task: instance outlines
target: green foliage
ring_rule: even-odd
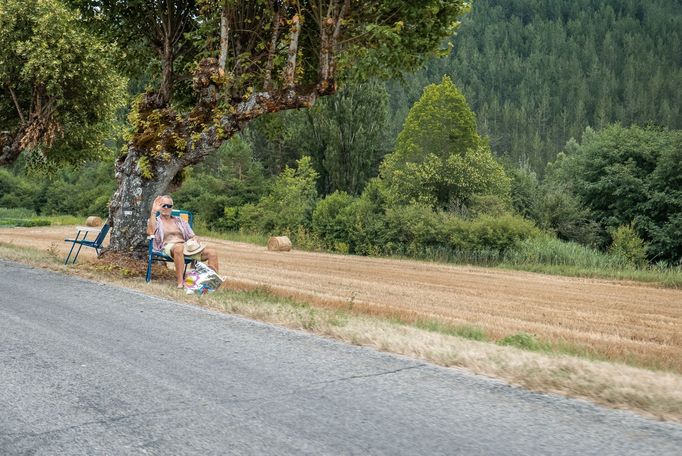
[[[100,41],[83,29],[76,14],[70,11],[58,0],[6,0],[0,6],[0,83],[7,96],[0,97],[0,128],[19,138],[21,150],[32,150],[34,163],[53,162],[80,162],[85,158],[92,159],[103,155],[102,140],[111,135],[116,111],[124,100],[124,80],[119,76],[111,59],[113,47]]]
[[[0,219],[24,219],[37,217],[35,211],[29,209],[23,208],[14,208],[0,207]]]
[[[361,196],[341,210],[339,220],[344,221],[341,231],[347,234],[346,243],[350,253],[365,255],[378,255],[384,252],[382,244],[386,242],[384,235],[386,228],[385,206],[386,204],[380,181],[376,178],[369,181]]]
[[[314,168],[319,174],[317,189],[320,195],[325,196],[338,190],[355,195],[360,194],[368,179],[377,175],[379,163],[389,148],[387,94],[384,84],[374,82],[347,85],[334,95],[320,99],[309,110],[287,111],[269,114],[252,122],[244,134],[253,145],[254,154],[263,164],[267,174],[278,175],[285,166],[293,166],[296,160],[305,155],[311,156]]]
[[[304,131],[306,124],[306,114],[302,111],[287,110],[275,113],[266,114],[252,121],[244,131],[243,135],[252,146],[255,159],[262,163],[266,175],[273,176],[279,175],[286,166],[294,167],[297,160],[306,155],[313,155],[307,150],[311,147],[303,142]]]
[[[519,332],[519,333],[505,337],[497,342],[500,345],[512,346],[526,350],[535,351],[550,351],[552,345],[538,341],[535,335],[523,332]]]
[[[574,242],[565,242],[549,234],[545,234],[540,236],[527,239],[518,243],[515,249],[508,251],[502,260],[514,266],[531,265],[569,266],[587,270],[615,270],[627,268],[628,264],[622,259]]]
[[[636,267],[641,267],[646,265],[647,261],[647,248],[645,243],[637,234],[632,225],[623,225],[611,232],[612,242],[609,248],[609,253],[617,257],[623,258],[626,262]]]
[[[352,196],[344,192],[336,191],[318,202],[312,214],[312,229],[322,241],[325,248],[348,253],[348,237],[347,224],[343,216],[344,209],[351,205],[356,200]]]
[[[477,134],[475,119],[464,98],[448,77],[444,77],[441,83],[428,86],[420,99],[411,109],[403,129],[398,138],[395,151],[387,156],[381,168],[381,175],[385,181],[389,197],[393,203],[420,203],[436,208],[461,210],[469,206],[475,195],[494,195],[504,199],[509,198],[510,182],[503,169],[493,158],[487,145]]]
[[[580,143],[570,141],[565,154],[549,167],[548,185],[563,185],[564,198],[577,198],[584,207],[590,211],[590,216],[599,226],[598,245],[603,248],[609,245],[611,238],[609,234],[620,226],[627,225],[634,221],[638,236],[653,246],[649,251],[650,257],[675,263],[682,260],[682,243],[679,239],[679,228],[682,215],[682,194],[680,185],[682,130],[673,131],[635,127],[626,128],[614,125],[597,132],[587,128]]]
[[[511,180],[510,184],[511,204],[513,209],[516,213],[539,223],[540,218],[538,205],[542,195],[539,181],[535,172],[521,168],[514,168],[506,171]]]
[[[411,255],[417,255],[429,248],[447,243],[447,234],[444,223],[447,215],[435,211],[428,206],[416,204],[391,206],[386,209],[385,214],[386,221],[384,233],[385,242],[383,246],[384,252]]]
[[[321,26],[327,17],[333,19],[340,6],[337,2],[300,2],[290,8],[281,3],[260,0],[244,3],[209,0],[158,3],[139,0],[122,2],[115,0],[67,0],[82,12],[85,21],[106,38],[120,43],[126,50],[124,66],[132,75],[147,71],[155,83],[165,77],[161,69],[170,64],[174,84],[181,86],[174,93],[175,105],[188,102],[187,77],[199,59],[206,57],[218,57],[220,50],[220,28],[221,12],[224,7],[230,32],[224,79],[229,103],[238,101],[263,88],[268,73],[265,68],[270,68],[271,83],[281,89],[285,83],[280,76],[284,73],[294,13],[299,16],[300,33],[295,82],[303,86],[317,83],[324,63],[320,58]],[[365,80],[372,76],[395,77],[404,71],[419,67],[427,58],[439,53],[442,41],[454,32],[458,17],[466,10],[463,0],[424,0],[417,3],[405,0],[382,0],[371,2],[356,2],[347,11],[338,33],[335,62],[338,73],[330,76],[337,81],[350,80]],[[174,57],[171,61],[163,61],[164,51],[170,51]],[[164,50],[164,37],[173,42],[172,49]],[[270,48],[276,28],[275,47]]]
[[[381,0],[383,1],[358,3],[352,6],[353,14],[349,21],[350,33],[357,38],[350,42],[346,52],[339,57],[341,77],[363,79],[370,77],[401,77],[404,71],[417,68],[424,63],[428,57],[441,56],[449,51],[449,47],[442,48],[444,38],[452,35],[459,24],[458,19],[468,8],[468,3],[458,0],[450,0],[445,2],[438,0],[425,0],[418,2],[407,0]]]
[[[451,335],[477,341],[486,341],[487,337],[485,333],[482,329],[470,326],[455,326],[444,324],[437,320],[430,320],[417,320],[414,324],[415,327],[429,331],[449,335]]]
[[[464,16],[453,43],[453,52],[446,58],[430,60],[422,71],[406,77],[404,84],[394,83],[390,91],[392,110],[400,115],[395,121],[400,123],[425,86],[440,80],[443,74],[449,74],[469,101],[477,116],[480,134],[490,137],[493,152],[511,163],[542,173],[547,162],[552,160],[571,137],[579,138],[587,125],[600,129],[611,123],[657,125],[673,129],[682,129],[682,90],[682,65],[679,57],[682,53],[682,5],[679,0],[652,0],[644,2],[613,0],[544,1],[537,0],[478,0],[472,2],[471,13]]]
[[[239,207],[245,204],[257,202],[266,191],[267,185],[262,166],[254,159],[251,145],[239,135],[226,142],[214,155],[209,157],[201,164],[193,167],[187,171],[182,186],[174,194],[174,200],[178,206],[191,211],[211,230],[234,230],[239,228]]]
[[[27,220],[21,220],[17,221],[16,226],[23,227],[47,226],[51,225],[51,220],[41,219],[29,219]]]
[[[297,161],[297,169],[287,167],[280,176],[276,178],[269,193],[262,197],[257,204],[249,204],[242,206],[240,210],[241,226],[244,229],[266,234],[280,234],[285,231],[296,232],[300,226],[306,229],[310,228],[313,210],[317,197],[316,184],[317,174],[312,166],[310,157],[304,157]]]
[[[0,207],[5,208],[34,208],[33,202],[35,198],[36,194],[34,187],[25,180],[15,175],[6,169],[0,167]]]
[[[501,253],[514,248],[522,241],[538,236],[540,232],[531,221],[510,214],[498,215],[481,215],[472,219],[465,219],[450,213],[435,210],[428,206],[420,204],[397,205],[387,203],[381,181],[377,179],[371,181],[359,199],[342,193],[332,194],[318,204],[313,217],[313,232],[320,237],[326,247],[339,250],[336,246],[342,246],[352,253],[364,255],[405,255],[424,258],[431,256],[436,252],[471,251],[487,250]]]
[[[107,207],[109,199],[115,188],[115,182],[113,174],[113,164],[110,160],[98,163],[90,162],[78,167],[66,166],[52,174],[32,173],[26,175],[26,165],[22,160],[14,174],[5,169],[0,169],[0,207],[9,208],[23,208],[42,216],[64,214],[87,216],[92,215],[107,217],[108,211]]]
[[[532,222],[517,216],[508,214],[500,217],[484,215],[467,222],[466,231],[462,237],[461,225],[456,222],[450,235],[450,241],[456,246],[462,245],[462,240],[467,242],[462,246],[468,250],[492,249],[502,252],[511,250],[524,240],[535,238],[541,234]]]
[[[552,231],[561,239],[565,241],[576,242],[586,246],[593,246],[597,245],[601,230],[598,224],[593,220],[593,216],[590,210],[582,204],[578,197],[571,193],[565,185],[560,185],[549,182],[541,187],[543,191],[536,202],[538,223],[542,227]]]
[[[344,191],[353,195],[359,195],[368,179],[377,175],[379,162],[387,151],[386,146],[388,142],[386,137],[387,101],[388,96],[383,84],[376,82],[346,86],[333,96],[321,99],[312,109],[305,111],[305,124],[295,141],[302,152],[312,157],[315,168],[321,176],[317,184],[321,195],[326,195],[337,190]]]

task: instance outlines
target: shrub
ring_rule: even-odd
[[[587,247],[574,242],[566,242],[548,234],[537,237],[520,242],[515,249],[506,253],[504,260],[510,264],[519,265],[539,264],[561,266],[573,266],[590,269],[607,269],[612,268],[619,269],[626,266],[623,260],[599,251],[593,248]]]
[[[29,209],[21,208],[8,208],[0,207],[0,219],[22,219],[35,217],[36,215],[34,211]]]
[[[316,184],[317,174],[312,167],[310,157],[304,157],[297,161],[298,169],[286,168],[276,179],[270,192],[262,198],[256,205],[250,204],[242,206],[240,217],[241,221],[240,225],[245,229],[265,234],[276,234],[286,231],[295,232],[301,225],[305,230],[310,229],[313,209],[317,198]]]
[[[378,255],[386,252],[384,246],[386,241],[385,236],[386,225],[385,214],[375,206],[371,200],[367,198],[361,197],[342,210],[340,219],[344,221],[345,225],[345,230],[348,234],[348,247],[349,253],[364,255]]]
[[[621,226],[612,231],[611,234],[613,240],[609,248],[609,253],[617,257],[622,259],[633,266],[638,267],[646,265],[647,261],[647,248],[646,244],[637,234],[632,224]]]
[[[28,219],[26,220],[17,220],[16,222],[16,226],[23,227],[47,226],[48,226],[52,225],[50,220],[42,219]]]
[[[33,208],[33,200],[35,196],[35,192],[29,183],[16,176],[12,175],[8,170],[0,168],[0,207],[11,208]]]
[[[344,192],[336,191],[319,202],[314,209],[312,217],[312,224],[313,232],[319,237],[326,248],[337,250],[348,250],[348,238],[347,225],[342,218],[342,211],[357,199]]]
[[[423,253],[426,249],[447,243],[447,237],[444,230],[443,217],[440,213],[436,212],[427,206],[418,204],[405,205],[386,208],[386,227],[385,238],[387,242],[386,248],[389,253],[402,253],[412,255]]]
[[[548,350],[551,348],[549,344],[538,341],[534,335],[523,332],[519,332],[519,333],[506,337],[498,341],[499,345],[513,346],[519,348],[532,351],[543,351]]]
[[[524,240],[540,236],[540,230],[530,221],[519,216],[507,214],[500,217],[495,217],[488,215],[484,215],[472,220],[468,220],[452,217],[446,220],[447,237],[450,247],[456,250],[483,251],[494,251],[503,252],[511,249]]]

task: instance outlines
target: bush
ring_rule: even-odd
[[[553,186],[547,185],[542,188],[543,192],[538,203],[538,216],[541,220],[540,225],[545,229],[552,229],[561,240],[576,242],[586,246],[596,246],[603,235],[603,231],[594,220],[590,210],[582,205],[577,197],[566,188],[558,185]]]
[[[20,219],[31,218],[36,216],[36,214],[33,210],[24,208],[8,208],[0,207],[0,219]]]
[[[16,226],[23,227],[47,226],[48,226],[52,225],[50,220],[42,219],[28,219],[26,220],[19,220],[16,222]]]
[[[29,183],[16,176],[12,175],[8,170],[0,168],[0,207],[9,208],[32,208],[36,192],[34,191]]]
[[[629,266],[623,259],[574,242],[565,242],[547,233],[539,237],[526,240],[519,243],[515,249],[506,252],[503,260],[509,264],[517,266],[542,264],[543,265],[576,267],[592,270],[622,269]]]
[[[495,217],[488,215],[483,215],[473,220],[469,220],[453,217],[446,219],[447,240],[451,249],[459,251],[485,251],[502,252],[510,250],[517,246],[522,241],[540,236],[540,230],[530,221],[519,216],[507,214],[500,217]]]
[[[515,247],[521,241],[540,236],[540,230],[530,221],[521,217],[508,214],[500,217],[496,217],[488,215],[481,216],[471,222],[469,230],[468,248],[472,250],[485,249],[497,250],[501,252],[509,250]]]
[[[447,243],[447,237],[444,230],[443,215],[424,205],[412,204],[405,206],[394,206],[386,209],[386,227],[385,238],[387,242],[385,248],[388,253],[398,253],[412,255],[419,255],[429,248]]]
[[[317,174],[312,167],[310,157],[304,157],[297,161],[298,169],[286,168],[276,179],[270,192],[255,205],[249,204],[242,206],[240,213],[241,226],[245,229],[265,234],[278,234],[286,231],[295,232],[301,227],[308,230],[312,222],[312,213],[315,206],[317,196],[316,185]]]
[[[384,213],[376,207],[370,199],[365,197],[361,197],[345,208],[341,212],[340,220],[344,221],[344,229],[348,234],[347,244],[349,253],[364,255],[379,255],[385,253],[384,245],[386,242],[385,236],[386,226],[386,222]]]
[[[357,199],[344,192],[336,191],[319,202],[314,209],[312,217],[312,224],[313,232],[319,237],[326,248],[339,251],[348,251],[348,237],[347,224],[342,217],[342,211]]]
[[[519,333],[506,337],[497,342],[500,345],[513,346],[519,348],[532,351],[548,351],[551,347],[549,344],[538,341],[534,335],[523,332],[519,332]]]
[[[622,259],[627,263],[636,267],[641,267],[647,265],[647,248],[646,244],[637,234],[632,224],[621,226],[611,232],[611,235],[613,240],[609,248],[610,254]]]

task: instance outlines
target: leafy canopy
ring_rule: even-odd
[[[374,76],[397,77],[407,70],[417,68],[433,55],[441,55],[450,48],[443,46],[443,40],[451,36],[459,24],[457,18],[469,8],[464,0],[381,0],[377,1],[341,0],[304,1],[282,0],[185,0],[174,2],[155,0],[67,0],[83,13],[85,20],[103,36],[126,47],[127,59],[123,64],[132,73],[142,70],[148,72],[148,81],[162,80],[159,73],[162,66],[170,65],[176,82],[188,81],[200,60],[207,57],[220,58],[221,42],[225,46],[224,85],[229,100],[240,100],[259,90],[284,88],[291,82],[284,77],[294,51],[296,59],[293,82],[298,86],[316,85],[322,78],[364,80]],[[174,93],[174,102],[187,103],[186,93]],[[227,35],[221,40],[221,18],[225,20]],[[299,32],[292,47],[293,32],[297,27]]]
[[[60,0],[4,0],[0,5],[0,84],[3,94],[0,98],[0,130],[6,133],[5,142],[0,137],[0,146],[7,157],[11,149],[14,154],[4,163],[13,162],[22,150],[37,151],[36,158],[47,157],[54,161],[76,161],[101,154],[101,141],[111,128],[116,110],[124,100],[124,80],[118,75],[114,64],[109,58],[113,51],[112,47],[97,39],[80,26],[78,15],[64,7]]]
[[[620,226],[629,226],[633,223],[638,235],[645,241],[650,243],[649,252],[654,252],[655,259],[679,263],[682,259],[682,170],[682,131],[643,128],[635,126],[629,128],[613,125],[597,132],[587,128],[581,142],[570,141],[567,146],[565,155],[560,155],[559,159],[548,167],[548,178],[554,182],[560,182],[590,210],[602,230],[601,246],[606,248],[612,236],[608,232],[615,232]]]

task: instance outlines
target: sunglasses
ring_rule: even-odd
[[[161,207],[165,209],[168,209],[173,208],[173,204],[163,204]]]

